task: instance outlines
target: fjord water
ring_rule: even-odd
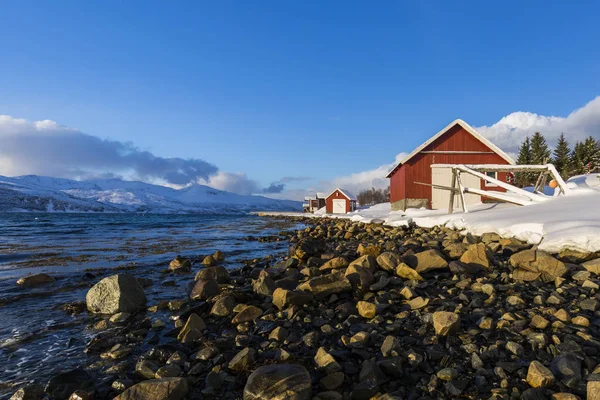
[[[0,366],[0,399],[9,396],[21,383],[34,380],[44,384],[53,375],[71,368],[88,366],[92,361],[82,350],[96,332],[90,328],[87,313],[73,315],[59,308],[64,304],[85,300],[85,295],[90,286],[104,277],[122,270],[135,276],[152,279],[153,285],[145,289],[149,306],[160,300],[185,299],[187,287],[193,279],[193,274],[173,275],[164,273],[170,260],[179,254],[197,260],[220,249],[226,256],[225,267],[240,268],[245,260],[284,254],[288,246],[287,241],[258,241],[251,238],[276,235],[281,231],[301,228],[296,222],[270,220],[248,215],[229,216],[219,215],[85,214],[54,214],[13,213],[0,215]],[[21,288],[15,283],[20,277],[39,272],[47,273],[56,278],[56,282],[33,288]],[[159,318],[168,323],[168,315],[159,313],[148,314],[151,319]],[[172,281],[170,285],[162,285],[167,281]]]

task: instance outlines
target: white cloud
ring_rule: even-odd
[[[201,179],[207,179],[218,172],[217,167],[205,161],[198,159],[166,158],[157,156],[147,151],[141,150],[131,143],[105,139],[86,134],[78,130],[62,126],[51,120],[30,122],[5,115],[0,116],[0,174],[11,175],[33,174],[72,178],[81,178],[106,174],[116,174],[142,180],[164,182],[175,185],[183,185]]]
[[[541,132],[551,147],[555,145],[561,133],[564,133],[571,146],[589,136],[600,138],[600,97],[597,97],[584,106],[570,113],[567,117],[545,116],[527,112],[514,112],[504,117],[492,125],[488,126],[477,127],[476,130],[504,150],[513,154],[517,153],[520,145],[527,135],[531,137],[535,132]]]
[[[248,195],[257,193],[261,191],[259,184],[256,181],[249,179],[245,173],[232,173],[220,171],[208,179],[199,180],[198,183],[204,184],[220,190],[241,194]]]

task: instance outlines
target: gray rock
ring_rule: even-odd
[[[170,377],[172,378],[155,379],[143,381],[129,388],[115,398],[115,400],[179,400],[184,398],[187,394],[189,389],[187,378]]]
[[[49,275],[42,273],[38,273],[40,274],[29,275],[21,278],[17,280],[17,285],[22,286],[36,286],[45,284],[55,282],[55,278]]]
[[[141,309],[146,305],[146,297],[143,289],[136,278],[127,274],[118,274],[103,279],[92,287],[88,292],[86,296],[86,302],[88,310],[94,313],[113,314],[120,312],[132,313]]]
[[[312,397],[312,384],[310,376],[308,372],[303,366],[294,364],[276,364],[259,367],[249,376],[244,389],[243,396],[244,400],[261,400],[265,399],[274,400],[310,400]]]

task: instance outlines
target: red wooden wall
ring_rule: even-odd
[[[329,197],[326,198],[326,212],[328,213],[332,213],[333,211],[333,200],[336,199],[342,199],[346,200],[346,213],[350,212],[351,210],[351,201],[344,195],[338,190],[334,191]]]
[[[406,198],[419,199],[428,199],[431,205],[432,190],[430,186],[420,185],[413,182],[431,183],[431,164],[507,164],[509,163],[457,124],[440,137],[430,144],[406,163],[396,170],[390,179],[390,201],[395,202]],[[427,154],[422,151],[469,151],[490,152],[490,154]],[[497,187],[485,187],[483,180],[480,189],[506,191]],[[506,173],[498,173],[498,179],[506,182]]]

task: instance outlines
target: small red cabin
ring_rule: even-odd
[[[326,212],[336,214],[343,214],[357,210],[356,209],[356,198],[348,191],[340,188],[336,188],[333,192],[326,197]]]
[[[450,186],[452,173],[447,164],[516,164],[507,154],[481,135],[473,127],[458,118],[417,148],[393,168],[387,176],[390,180],[390,199],[392,210],[405,210],[409,208],[425,208],[441,209],[448,206],[450,191],[434,188],[428,185],[434,184],[442,186]],[[462,173],[461,178],[465,186],[472,187],[480,186],[482,190],[489,190],[506,191],[477,177]],[[474,194],[466,194],[465,204],[473,204],[481,202],[481,197]],[[503,172],[489,172],[488,175],[506,181],[507,173]],[[455,201],[454,205],[459,205],[461,201]]]

